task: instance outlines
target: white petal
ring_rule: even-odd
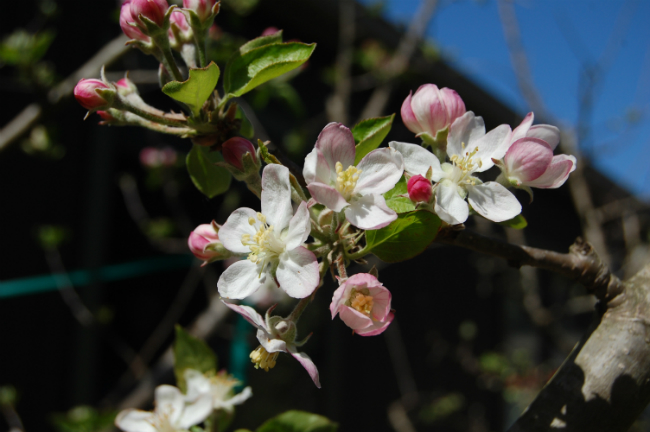
[[[554,126],[545,124],[537,125],[531,127],[527,133],[527,137],[539,138],[547,142],[551,148],[551,149],[555,149],[559,143],[560,139],[560,133],[558,128]]]
[[[357,182],[354,192],[363,195],[384,193],[392,189],[402,176],[404,168],[404,164],[402,156],[398,151],[392,148],[382,148],[371,151],[358,163],[358,168],[362,171]]]
[[[319,135],[315,145],[322,153],[330,169],[334,169],[337,162],[341,162],[344,170],[354,163],[356,153],[356,149],[354,139],[350,129],[339,123],[328,123]]]
[[[187,388],[185,397],[186,401],[194,401],[198,397],[203,394],[210,394],[210,381],[204,374],[197,370],[193,369],[186,369],[184,372],[184,376]]]
[[[494,165],[492,158],[501,159],[503,158],[509,146],[508,137],[510,134],[510,126],[503,124],[492,130],[479,139],[469,144],[468,149],[470,152],[477,148],[477,152],[473,159],[476,163],[479,159],[481,162],[481,166],[474,172],[483,172],[490,168]]]
[[[251,307],[247,306],[233,304],[222,300],[223,303],[232,310],[239,314],[255,327],[259,329],[266,329],[266,324],[264,318]]]
[[[229,299],[242,299],[250,295],[265,285],[269,284],[276,285],[272,277],[266,272],[260,273],[259,266],[249,260],[241,260],[229,266],[221,275],[217,284],[220,296]]]
[[[160,385],[155,390],[155,404],[156,402],[155,412],[156,416],[167,415],[169,420],[172,425],[176,425],[182,414],[185,404],[183,396],[179,389],[170,385]]]
[[[306,156],[303,171],[303,176],[307,184],[314,182],[321,182],[326,184],[330,184],[333,176],[336,177],[335,166],[330,167],[322,153],[319,149],[315,148]]]
[[[290,221],[286,233],[283,233],[283,239],[287,250],[291,250],[303,244],[307,239],[311,230],[311,222],[309,212],[306,202],[302,202],[298,208],[295,214]]]
[[[186,405],[181,417],[178,421],[177,425],[184,429],[188,429],[192,426],[196,425],[202,422],[211,414],[213,407],[213,401],[211,393],[207,393],[200,396],[192,403]]]
[[[280,339],[272,338],[266,331],[262,330],[258,330],[256,336],[258,340],[265,350],[270,353],[277,352],[288,352],[287,346],[285,341]]]
[[[476,117],[472,111],[467,111],[464,115],[456,119],[450,127],[447,144],[447,152],[449,156],[456,155],[461,155],[465,153],[465,148],[473,141],[485,135],[485,126],[482,117]]]
[[[330,209],[336,212],[340,211],[348,205],[348,203],[338,191],[334,187],[318,182],[314,182],[307,186],[310,193],[315,200]]]
[[[315,384],[318,388],[322,388],[319,379],[319,374],[317,368],[311,359],[306,353],[298,352],[294,346],[290,345],[288,348],[290,353],[294,358],[300,362],[302,366],[306,369]]]
[[[214,407],[216,410],[221,408],[226,409],[232,409],[233,406],[241,404],[251,397],[252,397],[252,391],[251,387],[245,387],[240,393],[234,396],[229,399],[221,401],[222,400],[215,400]]]
[[[487,182],[480,185],[468,187],[469,196],[468,200],[473,209],[482,216],[495,222],[499,222],[511,219],[521,213],[521,205],[515,196],[503,186],[496,182]]]
[[[280,286],[288,295],[294,298],[303,298],[309,296],[319,284],[320,279],[318,265],[316,257],[312,252],[303,247],[299,247],[292,250],[288,250],[281,255],[276,275]]]
[[[438,158],[429,151],[418,145],[393,141],[389,143],[389,147],[398,151],[403,156],[405,170],[410,174],[415,175],[420,175],[426,177],[427,171],[432,168],[432,181],[439,181],[443,174]]]
[[[434,210],[439,217],[444,221],[452,225],[463,223],[467,220],[469,213],[469,209],[466,202],[458,193],[456,184],[447,185],[439,184],[436,190],[436,201]]]
[[[387,206],[384,197],[378,194],[370,194],[359,198],[353,201],[350,206],[345,209],[345,215],[347,220],[353,225],[359,228],[367,230],[378,229],[382,228],[388,225],[393,221],[397,219],[397,214]]]
[[[157,432],[155,427],[153,425],[153,421],[155,417],[154,413],[135,409],[128,409],[120,412],[115,419],[115,425],[120,429],[126,432]]]
[[[277,164],[271,164],[264,167],[262,178],[262,187],[261,202],[262,214],[266,216],[268,225],[274,225],[276,232],[280,231],[286,228],[293,214],[291,202],[291,189],[288,168]]]
[[[234,253],[243,254],[250,252],[250,247],[242,245],[242,235],[247,234],[252,236],[256,233],[257,229],[261,222],[257,220],[255,210],[248,208],[239,208],[232,213],[219,231],[219,238],[225,248]],[[255,225],[250,225],[249,220],[252,217],[255,221]]]
[[[528,136],[528,133],[534,120],[534,112],[529,112],[522,121],[520,125],[515,128],[512,132],[510,136],[510,143],[514,143],[517,140]]]

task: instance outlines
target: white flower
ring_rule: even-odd
[[[161,385],[155,389],[155,408],[153,412],[149,412],[135,409],[122,410],[115,419],[115,425],[126,432],[172,432],[185,431],[191,427],[204,421],[212,411],[212,398],[208,395],[201,395],[190,403],[186,403],[182,394],[178,388],[168,385]]]
[[[290,296],[296,298],[304,298],[311,294],[320,281],[317,259],[314,254],[302,246],[307,239],[311,229],[309,212],[306,203],[301,203],[294,216],[291,204],[291,189],[288,169],[282,165],[272,164],[265,167],[262,178],[261,213],[248,208],[240,208],[233,212],[218,233],[224,247],[233,253],[248,254],[248,259],[236,262],[226,269],[218,281],[219,294],[225,298],[243,299],[264,286],[277,287],[275,277],[284,291]]]
[[[511,219],[521,212],[521,206],[517,199],[503,186],[496,182],[483,182],[472,174],[485,171],[495,165],[491,158],[502,157],[505,152],[504,145],[510,133],[510,126],[502,125],[486,134],[484,123],[481,117],[475,117],[473,112],[469,111],[452,124],[448,137],[447,150],[451,163],[440,163],[436,156],[419,146],[405,143],[391,142],[390,147],[399,151],[404,157],[405,169],[409,174],[426,176],[429,169],[432,181],[439,183],[435,186],[436,200],[434,210],[442,220],[450,224],[459,224],[465,222],[469,214],[469,208],[465,198],[476,212],[488,219],[497,222]]]
[[[186,369],[184,375],[187,386],[186,400],[191,401],[195,400],[205,394],[209,394],[212,400],[214,409],[223,409],[228,411],[232,411],[234,406],[241,404],[252,396],[252,392],[251,387],[244,388],[241,393],[234,395],[233,389],[239,382],[230,375],[223,371],[211,377],[207,377],[202,373],[193,369]]]
[[[389,148],[376,149],[367,154],[355,168],[354,164],[356,151],[354,139],[349,129],[339,123],[330,123],[323,130],[319,136],[312,152],[306,157],[303,173],[308,189],[315,200],[336,212],[344,211],[346,218],[352,225],[365,230],[378,229],[386,226],[397,218],[397,214],[387,206],[382,194],[392,189],[401,177],[404,168],[401,154]]]

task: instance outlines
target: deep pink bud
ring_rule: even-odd
[[[432,186],[431,181],[420,175],[414,175],[408,180],[407,187],[409,197],[412,201],[417,202],[429,202],[432,196]]]
[[[105,99],[96,92],[97,89],[110,89],[109,86],[100,80],[96,79],[81,79],[75,87],[74,90],[74,95],[78,102],[85,108],[89,110],[96,110],[102,108],[106,108],[110,106],[110,102]]]
[[[188,245],[192,253],[199,259],[204,261],[203,265],[204,265],[219,258],[226,258],[231,255],[222,247],[217,231],[219,227],[214,221],[213,224],[203,224],[198,226],[190,235],[188,239]],[[228,255],[223,255],[222,251],[226,253]]]
[[[138,18],[142,15],[159,26],[162,27],[164,21],[164,17],[169,7],[169,6],[166,0],[131,0],[131,13],[134,18]]]
[[[150,38],[143,33],[140,29],[131,24],[137,24],[137,17],[138,16],[134,17],[131,12],[131,0],[127,0],[121,7],[119,22],[120,26],[127,37],[147,43],[150,43]]]
[[[241,137],[233,137],[222,144],[222,152],[224,159],[226,162],[244,172],[243,158],[246,153],[250,153],[254,163],[257,164],[257,160],[255,148],[251,142]]]
[[[402,119],[407,128],[418,135],[425,133],[435,138],[437,132],[448,127],[453,123],[455,119],[463,115],[466,111],[465,104],[457,93],[453,90],[447,88],[439,89],[435,84],[425,84],[420,87],[413,96],[410,93],[403,103],[401,110]]]
[[[184,8],[193,10],[199,18],[201,22],[205,22],[209,17],[212,13],[212,9],[218,0],[183,0],[183,4]]]

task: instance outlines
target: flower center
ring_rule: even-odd
[[[372,310],[374,303],[373,297],[362,292],[352,289],[350,297],[350,306],[356,310],[368,316],[369,316]]]
[[[335,167],[337,175],[336,182],[336,188],[346,201],[349,201],[355,188],[360,175],[362,171],[351,165],[344,172],[341,162],[337,162]]]
[[[224,401],[229,398],[233,388],[235,385],[239,384],[239,381],[230,375],[224,374],[219,374],[211,378],[211,394],[215,400]]]
[[[170,422],[169,418],[174,408],[169,407],[169,409],[157,414],[152,420],[151,423],[157,432],[175,432],[176,428]]]
[[[252,237],[250,234],[243,234],[241,240],[243,245],[249,247],[250,251],[248,258],[252,262],[260,265],[260,275],[270,260],[277,257],[284,249],[284,243],[279,239],[274,231],[274,227],[267,225],[265,216],[258,212],[256,216],[258,221],[261,222],[257,231]],[[250,217],[248,222],[251,226],[256,224],[255,218]]]
[[[482,161],[479,159],[476,163],[472,160],[478,151],[478,147],[470,152],[465,150],[464,155],[454,155],[450,156],[450,159],[453,164],[454,168],[450,175],[450,179],[459,184],[476,185],[476,178],[470,175],[480,167],[482,167]],[[465,142],[461,143],[463,150],[465,147]]]
[[[264,347],[260,345],[250,354],[251,361],[253,362],[256,369],[261,368],[268,372],[272,368],[275,366],[276,362],[279,352],[268,353]]]

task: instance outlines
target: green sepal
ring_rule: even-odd
[[[260,156],[263,161],[267,164],[277,164],[282,165],[280,161],[278,160],[276,156],[273,155],[269,152],[268,148],[265,144],[265,143],[258,139],[258,145],[260,152]]]
[[[338,429],[338,424],[323,416],[293,409],[268,420],[257,429],[256,432],[336,432]]]
[[[189,71],[189,77],[185,82],[171,81],[164,85],[162,90],[165,94],[179,102],[183,103],[189,107],[194,117],[198,116],[203,105],[212,94],[217,84],[220,74],[218,66],[213,62],[204,68],[191,68]]]
[[[364,156],[366,156],[369,152],[378,148],[391,129],[395,114],[384,117],[372,118],[363,120],[356,125],[351,130],[355,141],[356,147],[355,165],[357,165]]]
[[[520,214],[509,220],[498,222],[499,225],[519,230],[523,229],[527,227],[527,221],[524,217],[524,216]]]
[[[224,168],[215,164],[224,160],[220,152],[212,151],[207,147],[194,144],[186,159],[186,163],[189,175],[197,189],[209,198],[212,198],[227,191],[229,188],[232,178],[230,173]]]
[[[203,373],[216,373],[217,367],[217,360],[216,356],[212,350],[205,342],[190,335],[180,326],[176,324],[176,336],[173,348],[174,356],[174,373],[177,381],[177,385],[184,394],[187,390],[184,375],[185,369],[193,369]]]

